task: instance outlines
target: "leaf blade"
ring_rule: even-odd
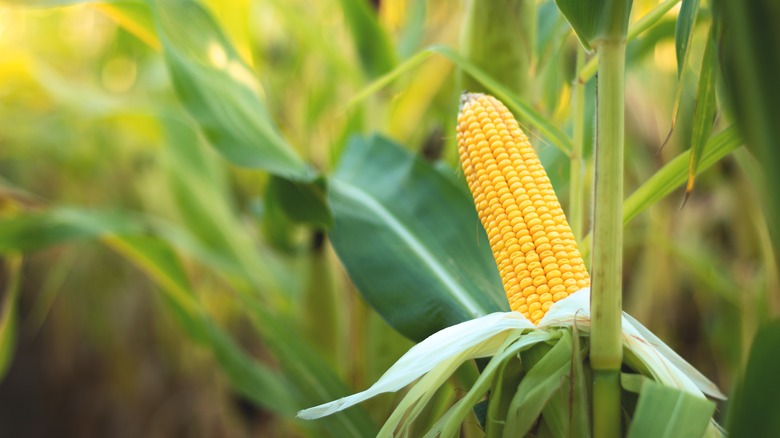
[[[467,194],[424,162],[387,140],[376,136],[368,139],[357,139],[350,143],[330,183],[328,201],[334,216],[334,226],[330,232],[331,242],[354,283],[369,303],[395,328],[408,337],[419,340],[443,328],[474,317],[508,308],[495,264],[491,256],[484,231],[479,224],[471,201]],[[377,253],[376,248],[384,248],[382,253]]]

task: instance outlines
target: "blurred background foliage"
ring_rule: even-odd
[[[457,161],[454,130],[459,94],[465,81],[450,58],[436,54],[419,59],[425,48],[434,45],[472,50],[464,40],[469,2],[459,0],[370,2],[362,0],[293,1],[273,0],[203,1],[204,9],[236,51],[207,51],[210,60],[259,96],[252,114],[266,112],[284,142],[310,165],[296,183],[239,165],[217,152],[221,133],[203,128],[214,114],[198,114],[198,97],[219,103],[220,81],[205,81],[204,96],[184,96],[182,81],[171,75],[164,40],[145,9],[130,2],[84,4],[41,0],[30,3],[58,8],[29,8],[29,1],[0,1],[0,213],[4,218],[3,315],[14,314],[16,330],[4,379],[0,384],[0,436],[317,436],[322,425],[294,421],[294,410],[366,387],[411,345],[364,302],[342,269],[323,230],[331,220],[326,212],[302,211],[296,221],[295,201],[322,202],[322,184],[311,184],[317,173],[332,174],[352,135],[380,133],[430,162],[446,177],[465,188]],[[762,202],[759,162],[742,147],[701,174],[683,209],[684,186],[648,208],[626,226],[624,308],[728,392],[744,366],[751,340],[761,323],[780,314],[780,286]],[[690,146],[698,77],[712,17],[709,3],[702,6],[693,29],[677,124],[667,143],[679,77],[674,32],[679,4],[628,45],[626,96],[626,193],[630,193]],[[572,133],[572,83],[576,83],[578,42],[552,1],[530,2],[537,19],[522,18],[508,24],[532,23],[520,65],[526,75],[512,90],[557,128]],[[61,216],[83,224],[78,214],[122,212],[123,219],[97,219],[97,230],[70,230],[70,237],[43,218],[32,240],[16,217],[59,209]],[[375,399],[342,423],[325,425],[330,433],[375,431],[401,394]],[[569,159],[534,128],[529,131],[565,207],[570,186]],[[142,225],[176,249],[138,240],[112,240],[102,227],[127,230],[124,220],[136,216],[169,225]],[[440,412],[476,374],[467,366],[429,409]],[[587,168],[592,136],[594,80],[585,82],[586,114],[584,155]],[[280,392],[290,393],[291,402],[264,398],[262,384],[282,374]],[[636,0],[631,22],[651,11],[659,2]],[[732,124],[729,113],[718,111],[713,133]],[[725,85],[716,74],[716,97],[722,102]],[[235,128],[228,133],[242,139],[258,134]],[[388,79],[383,87],[365,88],[377,79]],[[75,236],[98,238],[60,244]]]

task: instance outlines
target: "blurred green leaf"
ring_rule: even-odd
[[[627,224],[635,217],[668,195],[681,185],[685,183],[688,177],[688,168],[690,160],[690,150],[680,154],[658,171],[638,188],[624,201],[623,210],[623,223]],[[697,169],[699,174],[739,147],[743,143],[735,126],[731,126],[709,138],[704,147]],[[587,235],[579,246],[584,258],[588,257],[589,253],[591,235]]]
[[[346,394],[347,388],[320,358],[310,350],[299,334],[270,310],[244,295],[239,294],[249,313],[259,321],[262,336],[283,366],[279,372],[255,361],[245,354],[235,343],[208,315],[192,292],[186,274],[170,244],[180,245],[186,240],[171,230],[119,211],[106,212],[71,209],[54,209],[47,211],[21,215],[0,220],[0,253],[25,252],[79,239],[99,239],[134,263],[161,287],[164,301],[192,339],[208,347],[237,391],[275,412],[290,416],[299,409],[334,399]],[[376,428],[362,409],[354,409],[334,416],[321,423],[335,435],[359,437],[373,435]],[[200,259],[203,264],[221,272],[224,268],[218,263],[210,263],[207,250],[201,250]]]
[[[363,68],[370,79],[384,74],[392,69],[395,63],[395,56],[391,42],[387,33],[380,25],[375,11],[371,9],[370,3],[366,0],[340,0],[348,26],[352,32],[353,41],[358,53]]]
[[[682,75],[687,63],[691,40],[697,17],[700,4],[700,0],[682,0],[682,4],[677,18],[675,30],[675,46],[677,58],[677,65],[678,81],[682,83]]]
[[[236,389],[268,408],[277,412],[291,414],[295,409],[284,381],[278,373],[248,358],[207,316],[190,290],[186,276],[175,255],[166,244],[152,238],[139,235],[132,236],[127,234],[140,232],[141,228],[118,213],[102,216],[80,215],[76,212],[59,210],[49,217],[45,212],[3,221],[0,252],[27,251],[71,240],[75,238],[99,237],[132,260],[161,286],[167,303],[171,306],[182,325],[193,339],[207,346],[212,350]]]
[[[487,90],[504,103],[517,117],[522,126],[529,125],[539,130],[544,137],[568,156],[572,151],[571,140],[564,131],[546,117],[533,108],[527,101],[521,98],[470,62],[461,55],[448,47],[442,46],[431,46],[400,64],[394,69],[368,85],[359,92],[345,105],[347,110],[387,85],[398,77],[422,63],[435,53],[447,58],[479,82],[485,86]]]
[[[376,136],[365,139],[357,138],[351,142],[330,182],[328,197],[335,223],[329,235],[335,249],[351,278],[364,297],[391,326],[411,339],[420,340],[445,327],[492,312],[508,309],[501,282],[483,229],[480,225],[471,200],[463,191],[422,160],[410,154],[388,140]]]
[[[266,202],[274,202],[280,206],[288,218],[294,222],[308,224],[323,229],[328,228],[333,224],[333,219],[326,202],[325,195],[326,188],[324,179],[319,179],[312,183],[301,183],[276,177],[272,177],[269,181],[266,194]]]
[[[227,160],[238,166],[262,169],[276,175],[300,181],[312,181],[316,174],[291,147],[276,127],[261,99],[261,88],[252,71],[243,61],[208,11],[197,2],[188,0],[149,0],[173,84],[179,98],[185,108],[194,118],[209,141]]]
[[[695,178],[703,149],[711,132],[715,114],[715,66],[714,62],[715,50],[715,26],[712,26],[707,40],[699,77],[696,105],[693,116],[693,127],[690,148],[690,158],[686,193],[690,193],[693,189]]]
[[[556,0],[559,9],[569,23],[582,44],[589,51],[593,49],[601,39],[613,36],[625,36],[628,28],[628,21],[633,0]]]
[[[251,285],[259,294],[267,296],[278,291],[284,273],[278,272],[268,266],[268,261],[262,262],[252,240],[247,238],[247,229],[240,218],[236,207],[231,200],[232,195],[218,160],[204,146],[196,131],[187,124],[169,115],[160,116],[164,126],[166,142],[164,153],[166,174],[180,219],[190,233],[197,237],[203,245],[236,267],[237,273],[236,279]]]
[[[680,13],[677,19],[675,31],[675,43],[677,58],[678,79],[672,113],[670,129],[663,144],[665,145],[671,136],[675,128],[678,118],[686,75],[692,36],[695,26],[699,8],[699,0],[683,0]]]
[[[156,35],[155,25],[148,7],[145,0],[112,0],[107,2],[103,1],[99,2],[96,6],[99,11],[113,20],[129,32],[154,49],[159,51],[161,48],[160,42]]]
[[[729,404],[728,417],[728,428],[729,436],[737,438],[745,437],[758,438],[767,438],[780,436],[780,394],[777,387],[777,373],[780,368],[780,357],[777,353],[780,349],[780,320],[774,320],[761,328],[753,340],[744,374]]]
[[[187,276],[176,255],[166,244],[158,240],[141,236],[112,236],[105,240],[107,244],[132,261],[161,287],[165,303],[191,338],[210,349],[235,389],[257,403],[279,413],[290,415],[295,412],[296,406],[291,395],[291,389],[281,374],[253,360],[236,345],[232,338],[214,323],[192,294]]]
[[[763,166],[766,183],[762,188],[763,201],[768,215],[768,223],[775,249],[780,248],[780,172],[775,168],[780,161],[780,148],[777,143],[780,133],[780,124],[777,119],[780,109],[780,88],[776,85],[780,74],[780,57],[775,55],[780,52],[780,30],[776,24],[780,19],[780,2],[768,0],[745,1],[735,0],[715,0],[714,5],[717,19],[722,23],[722,32],[719,46],[722,72],[731,112],[737,123],[749,149]],[[776,269],[780,273],[780,258],[776,258]]]
[[[467,60],[513,92],[520,96],[526,96],[529,85],[536,35],[536,6],[534,0],[471,0],[467,2],[465,27],[462,33],[461,51]],[[463,91],[474,92],[487,91],[480,82],[468,75],[463,75]]]
[[[709,424],[716,405],[707,399],[695,396],[682,390],[670,387],[643,377],[641,385],[639,400],[627,434],[628,438],[670,438],[677,437],[682,438],[703,436]]]
[[[22,257],[17,254],[10,254],[5,256],[5,260],[3,260],[5,267],[5,273],[4,278],[6,283],[3,294],[0,298],[2,305],[0,308],[0,381],[1,383],[11,366],[16,343],[18,319],[17,304],[20,292],[20,282],[22,263]]]
[[[627,223],[637,215],[669,194],[685,182],[688,176],[688,164],[690,160],[690,151],[686,151],[673,159],[635,190],[624,202],[623,217],[623,223]],[[697,168],[699,174],[740,146],[742,141],[737,132],[736,128],[732,126],[709,138],[702,151]]]

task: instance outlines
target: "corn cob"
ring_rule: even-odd
[[[573,235],[547,175],[529,141],[508,109],[494,97],[479,93],[462,95],[457,130],[457,136],[461,163],[481,221],[487,233],[511,309],[520,312],[537,325],[552,304],[589,285],[590,280]]]

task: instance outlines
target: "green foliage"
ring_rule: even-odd
[[[354,138],[344,153],[341,162],[330,180],[328,201],[334,216],[334,225],[329,238],[353,281],[366,299],[390,325],[411,339],[420,340],[445,327],[496,311],[508,309],[497,270],[490,256],[488,242],[467,194],[427,164],[386,139],[374,136],[366,139]]]
[[[683,391],[666,386],[645,378],[640,378],[641,384],[638,390],[640,394],[632,422],[627,434],[629,438],[650,437],[680,437],[703,436],[715,409],[715,404],[710,401],[694,396]]]
[[[260,97],[261,89],[253,74],[207,11],[197,2],[186,0],[150,2],[172,81],[182,105],[198,123],[204,135],[221,154],[235,165],[266,170],[276,175],[303,181],[311,181],[314,177],[314,172],[288,144],[272,121]]]
[[[385,73],[392,68],[395,63],[394,49],[386,31],[379,23],[375,14],[367,0],[340,0],[345,19],[352,33],[353,41],[358,53],[363,70],[370,79]]]
[[[691,142],[688,183],[685,192],[690,193],[693,188],[695,177],[704,147],[710,135],[715,114],[715,65],[714,65],[716,30],[714,25],[710,31],[704,52],[698,86],[696,104],[693,116],[693,125]]]
[[[628,29],[628,21],[631,10],[632,0],[610,0],[606,1],[590,0],[585,1],[571,0],[556,0],[559,9],[566,18],[577,36],[584,47],[589,50],[600,44],[600,40],[615,37],[625,36]]]
[[[775,85],[780,69],[780,60],[775,56],[767,56],[780,50],[780,33],[772,23],[780,18],[780,4],[770,1],[741,2],[728,0],[719,0],[714,2],[715,9],[723,27],[720,44],[720,64],[731,113],[736,120],[748,146],[762,164],[765,181],[761,188],[764,206],[769,216],[768,221],[775,249],[780,246],[780,205],[779,198],[780,176],[771,165],[780,161],[780,152],[776,140],[780,134],[780,128],[774,116],[780,104],[780,92]],[[780,262],[775,267],[780,273]]]
[[[18,313],[17,306],[20,289],[20,277],[22,265],[22,260],[20,256],[16,255],[11,255],[5,261],[5,269],[6,284],[3,292],[2,301],[2,306],[0,309],[0,379],[3,379],[7,373],[10,366],[14,351],[18,329]]]
[[[626,191],[622,221],[627,225],[623,296],[630,311],[725,386],[745,367],[740,389],[728,408],[732,436],[775,436],[771,382],[776,323],[756,338],[747,367],[742,364],[756,326],[780,312],[775,250],[764,236],[778,236],[777,188],[778,86],[776,4],[715,0],[714,4],[683,0],[680,12],[668,12],[678,1],[515,1],[469,2],[468,9],[449,2],[330,0],[321,2],[1,0],[0,79],[2,142],[0,149],[0,251],[4,258],[0,312],[0,375],[17,380],[12,360],[19,343],[44,342],[56,330],[57,350],[76,353],[91,338],[117,329],[69,318],[61,303],[91,309],[79,289],[93,289],[133,321],[141,290],[157,291],[150,332],[166,330],[165,317],[178,324],[178,332],[157,335],[147,348],[171,366],[167,378],[179,378],[195,368],[207,371],[186,391],[207,412],[186,412],[189,418],[216,418],[216,424],[245,427],[229,400],[234,392],[258,407],[264,434],[284,436],[375,436],[381,423],[383,432],[480,435],[473,409],[481,402],[486,436],[590,436],[591,420],[589,344],[574,331],[539,332],[473,367],[439,369],[406,394],[380,399],[315,423],[295,420],[296,411],[366,388],[410,345],[397,332],[417,341],[447,326],[508,307],[490,249],[458,167],[453,128],[460,90],[454,69],[469,79],[468,88],[487,91],[506,103],[537,146],[564,205],[574,192],[592,193],[590,143],[598,52],[577,57],[572,29],[585,47],[594,49],[617,33],[627,38]],[[623,407],[629,436],[698,436],[712,416],[713,404],[664,387],[638,375],[623,375]],[[105,375],[134,376],[134,346],[115,345],[102,351]],[[82,260],[92,241],[104,244],[132,269],[133,284],[117,285],[116,260]],[[758,159],[759,172],[728,157],[744,143]],[[681,212],[674,192],[695,176],[698,189]],[[671,121],[676,133],[660,153],[659,131]],[[433,164],[417,151],[442,150]],[[697,92],[692,86],[686,70],[699,71]],[[98,308],[101,318],[121,320],[108,309]],[[58,360],[41,360],[54,376]],[[570,178],[569,165],[581,165],[582,173]],[[574,89],[581,91],[582,108],[573,103]],[[153,423],[136,414],[138,424]]]
[[[780,360],[776,353],[780,347],[780,320],[775,320],[762,327],[754,338],[746,366],[737,389],[730,404],[728,415],[728,428],[729,436],[738,437],[771,437],[780,434],[780,418],[777,414],[780,410],[780,394],[775,386],[768,383],[777,380],[775,375],[780,365]]]
[[[527,96],[533,59],[536,34],[536,6],[533,0],[492,0],[488,1],[470,0],[467,5],[466,20],[462,33],[462,53],[472,63],[498,82],[520,96]],[[470,76],[464,74],[462,87],[464,91],[473,92],[485,91],[484,85]]]

